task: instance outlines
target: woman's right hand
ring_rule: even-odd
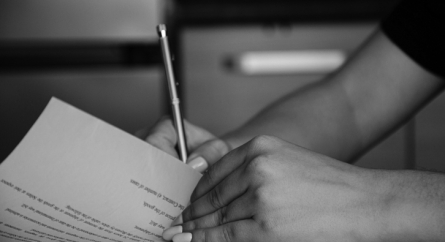
[[[196,170],[202,173],[210,166],[220,159],[231,150],[230,144],[218,138],[206,130],[192,124],[185,120],[184,121],[184,125],[187,147],[189,154],[187,161],[187,163]],[[136,131],[136,136],[144,140],[152,145],[177,158],[179,157],[176,150],[177,140],[177,134],[173,124],[172,119],[168,116],[164,116],[152,127],[148,127],[137,132]]]

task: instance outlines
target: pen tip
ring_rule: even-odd
[[[159,24],[157,27],[158,36],[161,37],[166,37],[166,26],[163,24]]]

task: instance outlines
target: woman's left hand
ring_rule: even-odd
[[[278,241],[373,241],[376,237],[375,231],[386,230],[384,221],[389,215],[385,213],[387,206],[384,193],[379,190],[377,184],[370,183],[371,171],[353,166],[307,150],[272,137],[263,136],[256,138],[225,156],[208,170],[198,184],[191,198],[192,204],[184,210],[182,228],[174,227],[166,231],[167,235],[173,231],[184,232],[173,237],[173,241],[215,242]]]

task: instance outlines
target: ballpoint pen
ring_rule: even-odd
[[[181,160],[185,163],[187,159],[187,149],[183,123],[180,107],[180,100],[178,96],[176,88],[178,84],[175,80],[174,76],[171,56],[168,43],[167,32],[166,26],[163,24],[157,25],[157,30],[161,47],[168,84],[172,106],[173,118],[174,123],[178,138],[178,149],[179,155]]]

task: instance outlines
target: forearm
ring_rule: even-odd
[[[276,136],[293,143],[343,161],[351,161],[371,147],[406,121],[432,98],[442,90],[444,81],[426,71],[409,58],[382,33],[378,31],[341,69],[323,81],[314,84],[293,93],[269,107],[241,127],[223,137],[235,147],[258,135],[264,134]]]
[[[334,85],[330,79],[326,79],[296,91],[272,104],[257,115],[244,125],[237,129],[229,133],[222,138],[229,142],[234,148],[259,135],[272,135],[309,149],[338,158],[343,158],[352,150],[358,149],[358,134],[351,106],[344,92],[338,85]]]

